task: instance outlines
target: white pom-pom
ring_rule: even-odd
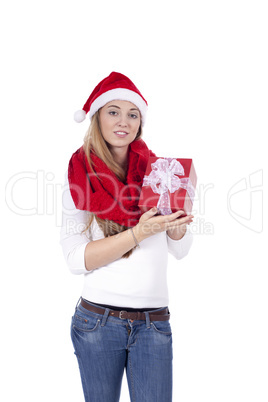
[[[78,123],[79,123],[83,122],[86,118],[86,112],[83,110],[79,110],[75,112],[74,116],[74,120]]]

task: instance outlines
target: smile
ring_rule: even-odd
[[[121,131],[115,131],[114,133],[118,136],[123,138],[124,137],[125,137],[129,134],[127,132]]]

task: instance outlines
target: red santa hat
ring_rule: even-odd
[[[103,79],[95,88],[84,105],[82,110],[78,110],[74,115],[74,120],[79,123],[85,120],[87,112],[90,118],[102,107],[109,102],[113,100],[123,100],[128,101],[134,104],[139,110],[141,114],[142,125],[144,125],[146,114],[147,109],[148,105],[147,102],[138,89],[130,79],[124,75],[116,72],[112,72],[109,76]]]

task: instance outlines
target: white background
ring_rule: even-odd
[[[268,348],[267,304],[267,226],[264,207],[267,196],[264,184],[267,176],[267,111],[268,101],[267,10],[265,1],[176,1],[138,0],[134,1],[29,1],[11,1],[1,7],[1,180],[2,244],[1,285],[1,364],[2,368],[1,399],[6,402],[24,400],[28,402],[83,401],[78,368],[69,335],[70,319],[81,291],[83,278],[71,275],[64,261],[59,244],[59,233],[61,218],[61,187],[70,156],[82,143],[89,121],[79,124],[73,122],[73,113],[81,108],[95,85],[112,71],[119,71],[132,79],[149,102],[149,112],[143,138],[158,156],[193,158],[198,176],[197,196],[195,201],[194,244],[189,255],[180,262],[170,257],[169,277],[174,349],[174,402],[181,402],[267,402]],[[130,401],[124,379],[122,402]]]

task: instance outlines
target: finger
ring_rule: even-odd
[[[179,210],[169,215],[170,216],[180,216],[184,214],[185,214],[184,210]]]
[[[157,207],[154,207],[144,213],[142,216],[142,220],[147,220],[151,218],[152,217],[157,214],[158,210]]]
[[[168,228],[173,228],[178,227],[185,224],[192,222],[192,220],[193,216],[189,215],[189,216],[184,217],[174,220],[170,222],[166,222],[168,223],[166,224]]]
[[[182,210],[180,210],[176,211],[176,212],[169,215],[164,215],[163,218],[164,222],[170,222],[178,219],[181,215],[185,214],[186,213]]]
[[[180,217],[176,220],[180,220],[185,218],[193,220],[192,219],[195,217],[192,215],[186,215],[188,216]]]

